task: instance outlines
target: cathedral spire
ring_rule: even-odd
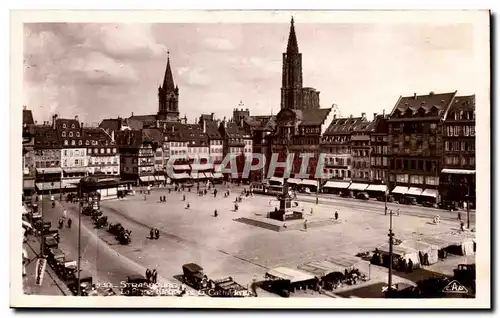
[[[162,88],[166,91],[173,91],[175,88],[173,77],[171,69],[169,56],[170,52],[167,52],[167,64]]]
[[[299,53],[298,45],[295,31],[294,24],[294,20],[292,16],[291,21],[291,23],[288,41],[287,48],[287,52],[288,54],[293,53]]]

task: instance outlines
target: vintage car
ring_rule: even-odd
[[[49,265],[53,268],[57,270],[64,262],[65,260],[65,255],[63,251],[61,249],[57,248],[51,248],[48,250],[47,257],[47,261]]]
[[[352,191],[348,190],[343,190],[340,194],[341,197],[348,198],[354,198],[354,193]]]
[[[422,204],[425,207],[429,207],[436,208],[437,206],[435,202],[429,201],[423,201]]]
[[[56,239],[52,236],[45,236],[43,237],[44,243],[43,245],[44,249],[44,254],[47,256],[50,250],[50,249],[55,248],[57,249],[58,247],[58,243]]]
[[[417,203],[417,201],[415,197],[409,196],[401,196],[400,200],[399,201],[400,204],[411,205],[416,205]]]
[[[377,201],[385,202],[386,198],[386,196],[382,195],[377,197]],[[392,195],[387,195],[387,202],[394,202],[394,196]]]
[[[365,192],[361,192],[357,194],[356,198],[362,200],[369,200],[369,195]]]
[[[449,210],[447,211],[452,210],[454,211],[458,210],[458,203],[454,201],[443,201],[439,203],[438,206],[440,209]]]
[[[182,265],[183,273],[183,282],[193,287],[198,290],[206,288],[208,283],[208,278],[204,273],[202,267],[194,263],[190,263]]]
[[[81,271],[83,272],[80,272],[80,295],[83,296],[87,296],[89,291],[91,288],[93,281],[93,279],[91,273],[85,271]],[[74,295],[78,296],[78,276],[76,272],[74,275],[67,280],[67,285],[68,287]]]

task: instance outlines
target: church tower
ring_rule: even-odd
[[[167,63],[163,83],[163,85],[158,88],[159,107],[157,119],[161,120],[172,121],[178,122],[179,118],[179,110],[178,106],[179,96],[179,89],[174,83],[173,77],[171,69],[169,55],[168,51]]]
[[[297,109],[301,108],[302,94],[302,89],[303,85],[302,80],[302,55],[299,51],[294,25],[294,21],[292,16],[286,53],[283,53],[282,81],[281,96],[281,109],[288,108],[293,109]]]

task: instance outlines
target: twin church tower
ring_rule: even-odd
[[[303,87],[302,64],[302,55],[299,51],[293,17],[291,23],[286,51],[283,55],[282,80],[281,97],[281,109],[285,108],[302,110],[319,108],[319,91],[309,87]],[[157,118],[158,120],[175,121],[179,121],[179,89],[174,83],[169,57],[168,55],[166,68],[162,86],[158,86],[158,100],[159,104]]]

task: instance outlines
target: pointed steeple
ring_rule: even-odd
[[[299,53],[298,45],[295,31],[294,24],[294,20],[292,16],[291,21],[291,23],[288,41],[287,48],[287,54],[294,53]]]
[[[173,91],[175,88],[173,77],[170,64],[169,53],[171,52],[167,52],[168,55],[167,60],[167,64],[165,72],[165,74],[163,82],[163,90],[168,91]]]

